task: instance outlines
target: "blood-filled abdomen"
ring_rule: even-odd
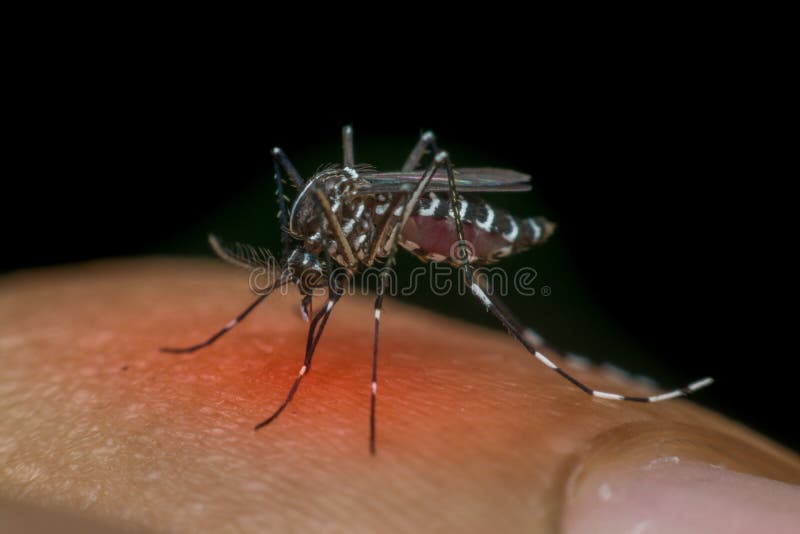
[[[493,208],[480,199],[467,196],[458,202],[458,209],[461,216],[464,240],[472,264],[486,264],[544,242],[553,232],[555,225],[542,217],[519,219],[502,210]],[[421,198],[419,204],[407,222],[399,237],[398,244],[413,253],[424,261],[446,262],[459,266],[459,245],[454,215],[447,194],[430,193]]]

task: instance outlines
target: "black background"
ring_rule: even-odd
[[[754,94],[725,59],[648,52],[622,59],[596,54],[551,70],[527,56],[503,63],[476,55],[462,63],[384,58],[380,75],[368,62],[357,71],[333,60],[324,69],[301,61],[302,77],[269,54],[233,67],[226,57],[185,57],[178,51],[92,53],[88,59],[79,49],[27,67],[16,98],[7,102],[12,138],[4,175],[3,225],[7,242],[1,268],[11,270],[114,256],[153,254],[208,255],[207,232],[277,248],[278,238],[269,147],[281,145],[304,176],[340,157],[340,127],[354,125],[357,160],[388,169],[399,167],[422,129],[433,129],[457,165],[504,166],[533,174],[533,192],[491,196],[491,200],[519,215],[543,214],[560,225],[550,244],[507,261],[510,270],[531,264],[552,295],[509,299],[519,316],[553,341],[600,362],[610,362],[672,386],[711,374],[718,382],[695,399],[796,448],[800,443],[796,425],[792,351],[774,346],[779,322],[766,320],[773,310],[759,301],[774,278],[764,241],[772,229],[762,213],[764,200],[778,195],[750,165],[759,158],[765,128],[759,119],[763,93]],[[409,298],[411,302],[488,326],[495,324],[479,305],[454,296],[438,298],[422,293]],[[406,259],[400,268],[414,267],[416,260]]]

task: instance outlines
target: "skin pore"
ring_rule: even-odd
[[[217,343],[193,354],[163,354],[158,347],[192,345],[216,331],[251,301],[246,273],[210,260],[141,259],[108,261],[15,273],[0,278],[0,531],[15,532],[7,526],[41,524],[43,531],[122,530],[184,532],[342,531],[351,532],[441,531],[614,532],[686,532],[789,531],[800,522],[800,457],[742,426],[685,399],[650,405],[591,399],[534,359],[506,333],[469,325],[386,299],[382,316],[377,404],[377,456],[368,453],[373,314],[372,298],[345,296],[333,312],[310,368],[292,404],[274,423],[256,432],[252,429],[282,402],[302,363],[307,325],[298,317],[299,294],[275,295]],[[586,383],[608,391],[650,394],[652,390],[596,370],[565,367]]]

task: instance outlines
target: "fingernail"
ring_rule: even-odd
[[[565,533],[628,533],[632,534],[673,533],[795,533],[800,532],[800,486],[727,470],[721,467],[699,462],[684,462],[674,455],[656,459],[641,467],[595,473],[583,473],[578,487],[571,489],[567,498],[562,525]]]

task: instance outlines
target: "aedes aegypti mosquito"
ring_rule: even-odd
[[[471,292],[534,357],[587,394],[604,399],[640,402],[658,402],[689,394],[712,383],[712,378],[705,378],[678,389],[645,398],[593,390],[559,367],[538,349],[547,345],[539,335],[519,323],[474,268],[545,242],[556,226],[542,217],[519,219],[476,198],[462,197],[460,193],[528,191],[530,176],[512,170],[493,168],[454,168],[447,152],[439,149],[432,132],[423,133],[399,172],[378,172],[368,166],[354,164],[352,128],[346,125],[343,129],[343,165],[324,167],[306,182],[279,148],[272,149],[281,231],[282,253],[279,266],[281,274],[245,310],[204,342],[185,348],[163,348],[164,352],[179,353],[193,352],[214,342],[241,321],[274,290],[289,283],[297,284],[302,294],[301,311],[308,322],[311,311],[311,292],[327,287],[327,304],[310,319],[304,362],[284,401],[270,417],[255,426],[256,431],[274,421],[292,400],[303,377],[310,369],[314,353],[330,314],[356,272],[382,262],[375,303],[370,418],[370,452],[375,454],[375,416],[379,327],[388,269],[392,266],[398,245],[426,262],[445,262],[458,269]],[[229,248],[211,235],[211,246],[220,257],[241,266],[256,268],[268,267],[269,254],[248,245]],[[290,208],[284,195],[283,178],[284,171],[299,194]],[[434,155],[424,171],[419,166],[428,150]]]

